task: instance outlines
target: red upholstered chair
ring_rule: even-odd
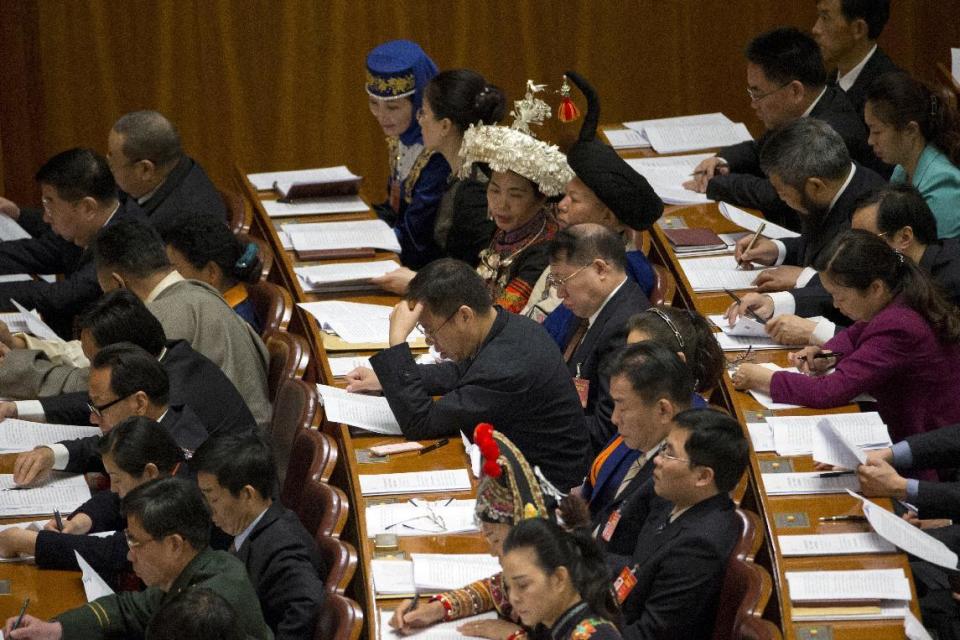
[[[343,594],[350,582],[356,570],[357,562],[357,552],[351,544],[341,539],[326,536],[322,536],[317,539],[318,548],[328,572],[325,584],[327,591],[333,593]]]
[[[226,221],[232,232],[235,234],[247,233],[250,229],[253,219],[253,212],[241,195],[234,192],[218,189],[218,193],[223,201],[227,211],[227,216]]]
[[[753,559],[763,540],[763,532],[762,523],[758,515],[748,510],[736,509],[742,523],[742,531],[741,536],[730,557],[722,583],[712,640],[739,640],[743,623],[747,618],[760,616],[771,594],[772,584],[769,574],[760,567],[754,564]]]
[[[345,526],[349,510],[349,501],[346,495],[342,490],[327,483],[316,480],[308,480],[303,488],[298,507],[294,510],[297,514],[305,528],[317,539],[323,536],[338,537]]]
[[[292,447],[299,431],[310,428],[315,419],[319,404],[316,387],[297,379],[290,379],[284,381],[274,401],[273,414],[270,425],[269,436],[278,472],[278,480],[283,487],[289,464]]]
[[[285,479],[281,484],[280,501],[288,508],[295,511],[299,508],[302,491],[307,482],[312,480],[327,481],[335,466],[338,456],[338,450],[335,440],[330,436],[308,426],[297,429],[291,442],[286,468]]]
[[[293,301],[289,292],[270,282],[262,281],[255,284],[246,285],[248,295],[261,326],[261,338],[265,339],[272,333],[285,331],[289,325],[293,309]]]
[[[650,301],[652,305],[659,305],[661,304],[672,305],[673,300],[676,292],[676,280],[670,272],[665,266],[658,264],[652,264],[655,275],[655,282],[650,297]]]
[[[278,402],[278,395],[284,381],[295,379],[302,379],[310,362],[310,350],[305,339],[298,335],[285,332],[275,332],[265,335],[264,341],[269,353],[268,380],[268,391],[271,401],[275,406]]]
[[[313,640],[357,640],[361,633],[363,622],[363,612],[357,603],[351,599],[336,593],[328,593],[321,605]]]

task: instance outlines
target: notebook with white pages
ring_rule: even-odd
[[[369,248],[400,253],[401,248],[394,230],[381,220],[357,220],[320,223],[286,224],[280,228],[289,236],[291,247],[298,251],[320,251],[345,250],[361,248]]]
[[[375,433],[387,435],[403,435],[400,427],[385,397],[351,393],[343,389],[318,383],[317,387],[326,419],[334,423],[340,423],[360,428]]]
[[[469,491],[471,487],[470,477],[466,469],[449,469],[425,472],[414,472],[379,474],[360,474],[359,478],[362,496],[374,495],[409,494],[444,492]]]
[[[691,175],[697,165],[705,159],[713,156],[713,154],[696,154],[692,155],[671,156],[652,158],[634,158],[626,159],[627,164],[643,176],[665,204],[697,204],[711,202],[705,194],[689,190],[683,187],[683,183],[691,179]]]
[[[720,256],[679,259],[678,262],[691,286],[695,292],[706,292],[723,291],[724,289],[741,290],[755,289],[754,281],[763,268],[755,268],[751,270],[740,269],[737,261],[731,254]]]
[[[51,514],[56,510],[63,512],[71,512],[91,498],[90,490],[83,475],[66,474],[59,472],[52,472],[48,480],[39,485],[26,488],[22,488],[14,483],[12,474],[0,474],[0,516],[19,516]]]
[[[910,600],[912,596],[909,582],[902,568],[890,569],[820,571],[788,571],[784,574],[788,582],[790,599],[793,603],[831,601],[894,600]]]
[[[390,259],[381,261],[337,263],[295,267],[294,270],[297,275],[304,290],[316,292],[329,292],[334,290],[377,289],[377,285],[370,283],[371,279],[382,276],[400,268],[400,264]]]

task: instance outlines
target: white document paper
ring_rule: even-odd
[[[358,220],[350,221],[283,225],[282,229],[289,235],[292,247],[298,251],[337,250],[364,248],[378,249],[400,253],[401,248],[395,232],[383,220]]]
[[[422,590],[442,591],[451,590],[491,576],[501,571],[499,560],[495,557],[488,554],[426,554],[414,553],[410,555],[413,562],[414,584]]]
[[[623,126],[643,134],[648,126],[694,126],[718,124],[733,124],[733,121],[722,113],[718,112],[712,113],[680,116],[623,122]]]
[[[645,127],[645,134],[651,145],[656,152],[661,154],[685,152],[726,146],[752,140],[752,136],[743,123],[718,123],[716,124],[688,125],[658,125]]]
[[[25,230],[14,220],[5,214],[0,214],[0,240],[5,241],[10,241],[22,239],[27,239],[31,237],[29,233]]]
[[[374,504],[366,507],[366,520],[368,536],[372,537],[380,533],[394,533],[399,536],[418,536],[436,534],[475,532],[479,530],[475,517],[475,499],[430,501],[419,499],[400,503]]]
[[[394,615],[394,611],[380,610],[380,640],[386,640],[392,638],[418,638],[418,640],[463,640],[470,637],[465,635],[458,631],[459,627],[470,622],[484,620],[494,620],[498,618],[497,611],[491,611],[480,614],[446,622],[437,623],[420,629],[414,629],[411,633],[402,636],[389,626],[389,622]]]
[[[36,313],[28,310],[14,299],[10,301],[20,313],[26,326],[26,333],[29,333],[39,338],[60,342],[64,342],[46,323],[42,321]]]
[[[927,630],[907,607],[904,618],[905,633],[907,640],[932,640],[931,636]],[[954,71],[956,76],[960,71]],[[957,80],[960,81],[960,75]]]
[[[286,183],[303,182],[317,183],[322,182],[337,182],[355,180],[361,177],[352,173],[346,166],[341,165],[333,167],[270,172],[248,174],[247,178],[257,191],[272,191],[276,182]]]
[[[953,571],[958,569],[958,555],[950,550],[944,543],[892,513],[861,496],[851,493],[856,498],[862,501],[862,507],[864,514],[876,533],[886,540],[908,553],[924,560]]]
[[[482,455],[477,444],[471,442],[465,433],[461,430],[461,437],[465,452],[469,459],[471,472],[475,478],[480,479],[480,475],[482,463]]]
[[[263,200],[262,204],[268,216],[272,218],[307,215],[314,215],[363,212],[369,211],[369,207],[359,195],[349,195],[298,200],[291,202],[282,202],[278,200]]]
[[[800,234],[765,220],[727,203],[721,202],[718,207],[720,212],[725,218],[751,232],[756,232],[762,223],[766,223],[762,235],[765,237],[775,239],[781,239],[800,236]]]
[[[416,591],[413,579],[413,561],[403,560],[373,559],[371,563],[372,577],[375,592],[378,596],[382,595],[405,596],[412,595]]]
[[[736,337],[755,337],[769,339],[763,324],[747,316],[739,316],[735,325],[731,327],[724,314],[711,314],[707,318],[725,334]]]
[[[358,367],[365,367],[370,368],[370,358],[363,356],[338,356],[334,357],[329,357],[328,360],[331,370],[332,375],[336,377],[341,377],[346,376],[349,372]]]
[[[802,416],[772,416],[767,418],[767,422],[772,428],[776,451],[784,456],[811,454],[814,449],[814,432],[818,423],[822,420],[827,420],[851,442],[861,448],[868,449],[879,448],[892,445],[887,428],[879,414],[875,412],[854,413]]]
[[[873,532],[850,533],[802,535],[777,535],[778,542],[782,556],[815,556],[884,553],[895,553],[897,548]]]
[[[629,148],[641,148],[650,146],[649,142],[646,138],[638,132],[632,129],[605,129],[603,132],[606,136],[610,144],[614,149]]]
[[[801,408],[801,405],[796,405],[788,403],[782,403],[773,401],[772,396],[759,390],[752,389],[748,392],[753,396],[755,400],[765,408],[771,410],[783,410]],[[766,362],[759,365],[764,367],[773,371],[786,371],[796,373],[800,372],[794,367],[781,367],[774,363]]]
[[[667,204],[697,204],[711,202],[704,194],[686,189],[682,186],[684,182],[691,179],[691,175],[697,165],[706,158],[711,158],[715,154],[696,154],[694,155],[671,156],[654,158],[636,158],[626,159],[627,164],[643,176],[661,199]]]
[[[735,336],[724,332],[714,333],[715,338],[722,350],[727,352],[734,351],[744,351],[752,348],[753,351],[764,350],[772,350],[789,348],[775,342],[772,338],[765,337]]]
[[[767,495],[797,495],[843,493],[849,490],[858,491],[860,486],[857,476],[853,474],[836,476],[821,477],[824,472],[796,472],[792,473],[778,473],[762,474],[762,478],[764,489]]]
[[[388,435],[402,435],[400,427],[385,397],[350,393],[343,389],[326,385],[318,384],[317,386],[326,417],[330,421],[361,428],[376,433]]]
[[[296,272],[305,290],[309,291],[317,287],[321,288],[325,286],[352,284],[368,284],[371,279],[384,275],[401,267],[397,262],[390,260],[380,261],[339,263],[294,267]]]
[[[813,433],[813,439],[812,456],[814,461],[828,464],[841,469],[855,470],[859,465],[866,463],[866,456],[863,450],[851,441],[826,418],[818,421]]]
[[[747,427],[750,434],[754,450],[758,452],[765,451],[772,451],[775,449],[773,432],[769,424],[765,423],[747,423]]]
[[[681,259],[677,260],[695,292],[704,292],[723,291],[724,289],[739,290],[755,289],[754,281],[762,269],[744,270],[738,269],[738,263],[732,255]]]
[[[347,343],[387,343],[389,339],[389,316],[392,310],[390,306],[333,300],[297,304],[315,318],[323,330],[332,331]],[[408,338],[408,342],[414,342],[424,338],[423,334],[415,328]]]
[[[911,597],[910,586],[903,569],[881,569],[875,570],[803,571],[786,572],[791,601],[796,602],[813,601],[886,600],[904,600],[909,601]]]
[[[469,475],[466,469],[450,469],[433,471],[379,474],[359,474],[362,496],[373,495],[467,491],[471,490],[471,485]]]
[[[955,81],[960,83],[960,48],[951,48],[951,67],[952,75]]]
[[[12,474],[0,474],[0,516],[15,516],[53,513],[56,509],[62,512],[72,512],[91,497],[91,493],[83,475],[73,475],[54,472],[46,483],[33,488],[18,488],[14,482]]]
[[[92,602],[98,598],[114,594],[114,592],[101,577],[77,551],[74,551],[79,566],[82,572],[82,580],[85,592],[88,602]]]
[[[8,418],[0,422],[0,450],[13,451],[26,451],[38,446],[54,443],[64,440],[82,438],[90,436],[99,436],[103,434],[98,427],[50,424],[32,422],[15,418]]]

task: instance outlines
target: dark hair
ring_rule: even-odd
[[[636,330],[641,331],[647,335],[649,339],[668,347],[670,350],[683,353],[688,367],[695,378],[695,391],[705,392],[718,386],[726,368],[726,362],[723,352],[714,336],[712,327],[706,319],[695,311],[689,311],[669,306],[661,305],[632,316],[628,322],[628,332]],[[682,345],[677,339],[674,328],[682,340]]]
[[[796,119],[771,131],[760,151],[760,167],[768,177],[774,173],[786,184],[802,192],[806,180],[813,177],[835,180],[843,179],[850,171],[851,161],[848,149],[841,136],[827,123],[813,118],[808,117]]]
[[[121,274],[136,278],[143,278],[171,267],[163,241],[156,229],[148,223],[137,220],[119,220],[102,229],[97,235],[93,248],[94,255],[98,269],[108,268]]]
[[[902,130],[911,122],[916,122],[924,139],[942,151],[955,165],[960,163],[960,116],[949,93],[944,90],[935,90],[910,76],[907,72],[897,71],[885,74],[875,79],[868,87],[865,98],[876,118],[898,130]]]
[[[159,112],[146,110],[128,113],[120,117],[113,126],[113,131],[123,136],[122,150],[127,159],[132,162],[148,160],[158,167],[165,167],[178,161],[183,154],[179,134],[171,122]]]
[[[785,85],[795,80],[800,82],[807,87],[822,87],[826,82],[826,73],[820,48],[812,37],[793,27],[782,27],[764,33],[754,38],[747,46],[745,54],[748,61],[760,67],[768,80],[779,85]]]
[[[83,314],[78,318],[78,329],[88,329],[97,346],[101,348],[113,344],[123,342],[131,343],[142,348],[154,357],[159,357],[166,342],[165,332],[159,320],[148,310],[143,302],[127,289],[116,289],[106,294],[98,300]]]
[[[622,238],[612,231],[600,225],[590,225],[578,224],[559,231],[549,243],[550,261],[565,261],[578,266],[588,265],[594,260],[600,258],[613,266],[619,271],[624,271],[626,267],[626,257],[624,244]]]
[[[136,516],[145,531],[154,539],[158,540],[174,534],[179,534],[198,552],[209,545],[211,523],[210,512],[196,483],[182,479],[169,477],[156,479],[143,484],[130,491],[121,501],[121,514],[127,518]]]
[[[244,640],[247,636],[242,627],[237,612],[221,595],[209,588],[196,586],[181,591],[165,602],[156,612],[150,620],[145,636],[146,640]]]
[[[255,242],[243,243],[233,234],[224,221],[206,215],[198,214],[178,217],[176,223],[163,226],[159,229],[163,241],[181,253],[194,268],[201,269],[211,262],[216,263],[225,278],[231,286],[238,281],[250,284],[258,282],[262,269],[262,263],[258,251],[258,246]]]
[[[940,341],[947,343],[960,343],[960,318],[956,307],[947,300],[927,273],[911,260],[894,251],[888,244],[875,235],[866,231],[850,229],[837,236],[828,249],[818,256],[815,268],[841,286],[864,290],[877,280],[883,281],[894,297],[900,299],[928,322]]]
[[[73,148],[57,154],[48,159],[35,174],[35,179],[38,183],[48,185],[54,188],[61,199],[74,202],[90,196],[102,204],[116,200],[118,196],[117,185],[105,158],[91,149],[83,148]]]
[[[218,483],[233,495],[237,497],[245,485],[250,485],[264,498],[271,498],[277,479],[276,467],[269,445],[255,433],[242,436],[223,436],[206,440],[196,451],[190,461],[191,469],[195,472],[209,473],[216,477]]]
[[[506,109],[506,100],[504,94],[498,87],[488,84],[482,76],[474,71],[466,69],[454,69],[440,72],[431,79],[425,90],[425,97],[437,120],[449,118],[457,128],[461,134],[472,124],[494,124],[503,117]]]
[[[882,32],[889,18],[890,6],[890,0],[841,0],[841,11],[848,22],[863,18],[868,28],[868,38],[875,41]]]
[[[490,294],[482,278],[466,263],[450,258],[444,258],[432,262],[420,269],[410,283],[405,299],[409,301],[420,301],[433,313],[442,316],[449,316],[456,312],[463,305],[470,307],[475,313],[482,314],[487,312],[492,306]]]
[[[110,455],[117,467],[127,473],[137,476],[142,474],[147,464],[153,463],[162,474],[171,475],[184,458],[183,452],[166,430],[155,421],[143,416],[133,416],[121,421],[100,440],[98,447],[101,455]]]
[[[927,245],[934,243],[938,238],[936,220],[928,204],[913,185],[904,183],[902,184],[890,184],[863,194],[854,202],[854,211],[872,205],[878,205],[877,214],[877,229],[885,235],[891,235],[908,225],[912,230],[915,237],[920,243]]]
[[[690,432],[685,445],[685,454],[692,465],[710,467],[714,472],[714,480],[719,493],[730,492],[740,480],[749,463],[749,447],[741,427],[737,421],[725,413],[714,409],[690,409],[677,414],[674,418],[675,425]]]
[[[120,399],[142,390],[152,403],[159,406],[166,406],[169,401],[169,378],[167,372],[157,359],[140,347],[130,343],[123,342],[108,345],[100,349],[91,361],[91,368],[96,369],[110,368],[110,387]]]
[[[537,566],[548,574],[554,574],[561,566],[566,568],[575,589],[594,614],[619,625],[621,617],[618,604],[611,588],[612,578],[601,550],[587,530],[579,529],[569,532],[548,519],[534,518],[521,521],[511,529],[503,543],[503,555],[517,549],[530,549],[534,551]]]
[[[676,352],[660,343],[648,340],[633,344],[625,345],[615,352],[605,363],[602,375],[611,378],[622,375],[628,379],[633,390],[648,404],[665,397],[680,407],[689,407],[694,386],[694,382],[689,368],[681,361]]]

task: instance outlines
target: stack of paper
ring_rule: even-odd
[[[803,535],[777,535],[778,542],[782,556],[814,556],[856,554],[891,553],[896,552],[896,547],[885,540],[874,532]]]
[[[345,424],[376,433],[391,435],[402,435],[400,427],[385,397],[351,393],[336,387],[319,384],[317,386],[326,419],[332,422]]]
[[[418,588],[430,591],[442,591],[454,589],[491,576],[499,572],[501,568],[497,558],[488,554],[424,554],[412,553],[414,581]]]
[[[774,402],[771,395],[758,390],[750,390],[749,392],[757,402],[767,409],[772,410],[782,410],[799,408],[802,406],[786,403]],[[759,365],[764,367],[773,371],[785,371],[795,373],[801,373],[794,367],[781,367],[774,363],[766,362]]]
[[[100,436],[102,433],[98,427],[49,424],[31,422],[14,418],[6,418],[0,426],[0,451],[26,451],[38,446],[54,443],[64,440],[82,438],[90,436]]]
[[[82,475],[70,475],[54,472],[46,483],[33,488],[20,488],[14,483],[12,475],[0,475],[0,517],[30,515],[49,514],[57,510],[64,512],[72,512],[91,497],[90,489]]]
[[[747,316],[740,316],[732,328],[723,314],[712,314],[707,316],[713,324],[722,330],[714,335],[718,343],[724,351],[741,351],[749,349],[755,350],[789,349],[796,348],[776,343],[771,337],[767,335],[765,325]],[[819,321],[823,317],[818,316],[809,318],[813,322]]]
[[[406,560],[372,559],[371,564],[371,570],[374,589],[377,596],[398,597],[411,597],[416,590],[413,580],[413,562]]]
[[[286,186],[296,183],[333,183],[359,180],[360,176],[354,174],[345,166],[341,165],[334,167],[281,171],[248,174],[247,178],[257,191],[270,191],[275,189],[279,186]]]
[[[642,145],[649,147],[650,145],[645,132],[647,127],[667,127],[690,126],[700,126],[720,124],[733,124],[733,121],[720,112],[672,117],[624,122],[624,126],[639,133],[646,144]]]
[[[815,434],[818,422],[826,420],[845,435],[853,443],[863,448],[878,448],[892,445],[886,426],[878,413],[874,412],[800,416],[772,416],[765,419],[771,428],[777,453],[783,456],[811,454],[814,450]]]
[[[293,202],[284,202],[277,200],[263,200],[262,204],[268,216],[272,218],[306,215],[312,215],[367,212],[370,208],[359,195],[351,196],[335,196],[320,198],[297,200]]]
[[[322,301],[320,302],[301,303],[298,305],[312,315],[324,331],[332,331],[347,343],[387,343],[389,339],[389,317],[393,307],[388,306],[340,301]],[[415,329],[408,338],[408,342],[415,342],[424,338],[422,333]]]
[[[383,261],[339,263],[296,267],[295,271],[305,291],[330,293],[331,292],[378,289],[377,285],[370,283],[371,279],[384,275],[401,267],[397,262],[390,260]]]
[[[758,452],[765,451],[775,451],[775,444],[772,427],[764,421],[760,423],[747,423],[747,427],[749,432],[754,450]]]
[[[281,228],[290,238],[290,247],[300,252],[346,250],[362,248],[380,249],[400,253],[401,248],[395,232],[383,220],[359,220],[353,221],[295,224],[285,224]]]
[[[649,147],[649,141],[640,133],[631,129],[604,129],[604,133],[611,146],[615,149]]]
[[[472,532],[478,531],[475,516],[475,500],[447,500],[429,501],[421,499],[398,503],[375,504],[366,507],[366,520],[368,536],[372,537],[380,533],[394,533],[400,536],[407,536]]]
[[[421,629],[417,629],[411,637],[415,637],[419,640],[461,640],[466,636],[457,629],[467,623],[483,620],[495,620],[499,618],[496,611],[489,612],[445,622],[437,623]],[[394,615],[394,611],[380,610],[380,639],[385,640],[391,637],[399,637],[391,628],[389,624]]]
[[[799,237],[800,234],[770,222],[764,220],[739,208],[724,202],[721,202],[718,207],[722,215],[732,222],[754,233],[759,229],[760,225],[766,223],[762,235],[768,238],[781,239],[795,237]]]
[[[337,356],[335,357],[329,357],[328,360],[332,375],[336,377],[341,377],[345,376],[351,371],[359,367],[365,367],[370,368],[370,358],[362,356]]]
[[[795,495],[844,493],[848,490],[858,491],[861,487],[855,474],[835,475],[818,472],[796,472],[794,473],[766,473],[762,474],[763,487],[767,495]]]
[[[786,572],[791,600],[794,604],[793,619],[837,620],[903,618],[911,596],[910,585],[903,569],[879,569],[875,570],[810,571]],[[820,603],[830,603],[830,606],[803,606]]]
[[[675,153],[722,147],[753,140],[752,136],[743,123],[720,123],[714,124],[671,126],[667,125],[645,126],[645,134],[655,151],[662,154]]]
[[[360,475],[361,494],[365,496],[373,495],[469,491],[471,487],[470,479],[466,469],[449,469],[435,471]]]
[[[683,187],[683,183],[691,179],[695,167],[702,161],[707,158],[713,157],[713,154],[697,154],[695,155],[671,156],[655,158],[634,158],[625,160],[634,170],[643,175],[660,198],[667,204],[697,204],[711,202],[704,194],[689,190]]]
[[[740,268],[735,258],[731,255],[721,256],[682,259],[678,261],[691,286],[695,292],[704,292],[721,291],[725,289],[736,290],[755,289],[753,282],[762,269],[744,270]]]

